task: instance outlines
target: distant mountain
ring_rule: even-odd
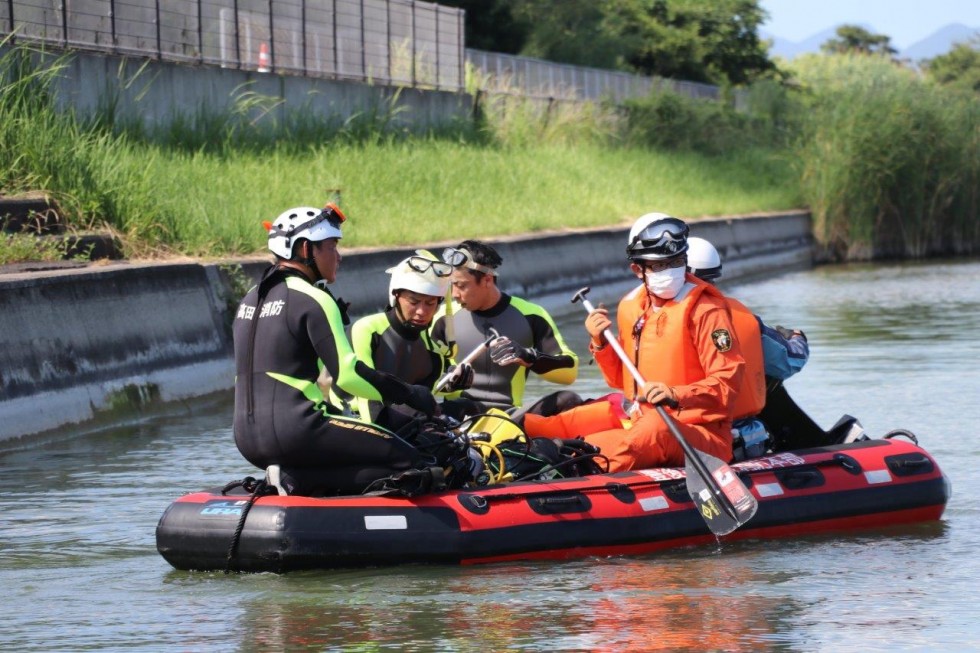
[[[822,44],[828,40],[836,36],[836,26],[824,30],[815,34],[800,42],[795,42],[761,32],[760,36],[765,39],[771,40],[773,44],[768,51],[773,58],[777,56],[789,60],[798,55],[810,52],[819,52]]]
[[[956,43],[969,41],[972,36],[980,33],[980,28],[973,28],[957,23],[944,26],[929,36],[911,45],[900,52],[900,57],[915,62],[941,55],[950,51]]]
[[[950,24],[941,28],[929,36],[900,51],[896,57],[915,62],[949,52],[955,43],[967,41],[974,34],[980,32],[980,28],[971,28],[961,24]],[[790,41],[760,30],[760,36],[773,42],[769,50],[771,56],[789,60],[801,54],[820,52],[820,46],[827,41],[836,37],[837,25],[819,32],[800,42]],[[859,24],[859,26],[873,33],[880,33],[867,24]]]

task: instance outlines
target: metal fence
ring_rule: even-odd
[[[618,104],[629,98],[647,96],[653,89],[665,89],[695,98],[718,99],[720,95],[719,88],[712,85],[637,75],[623,72],[568,65],[526,57],[466,49],[466,59],[477,72],[478,86],[484,91],[506,93],[544,99],[585,100],[610,99]]]
[[[277,72],[456,91],[464,88],[463,10],[411,0],[0,0],[0,32],[13,34],[14,40],[28,40],[63,47],[151,57],[169,61],[217,65],[238,69]]]

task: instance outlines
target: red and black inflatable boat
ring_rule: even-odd
[[[183,570],[235,570],[255,572],[412,563],[470,564],[512,560],[638,554],[679,546],[715,541],[687,493],[683,469],[662,468],[556,480],[512,483],[411,497],[363,496],[320,498],[272,495],[255,498],[241,488],[223,494],[221,489],[193,493],[179,498],[163,514],[156,531],[158,552],[175,568]],[[911,441],[891,437],[768,455],[731,465],[760,503],[757,513],[747,524],[721,539],[772,538],[831,531],[844,531],[939,520],[950,495],[950,484],[932,457]]]

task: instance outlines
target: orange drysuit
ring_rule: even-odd
[[[717,289],[688,274],[684,285],[677,297],[658,306],[642,285],[627,294],[618,305],[617,320],[620,344],[636,365],[644,379],[664,382],[674,390],[678,403],[677,409],[666,408],[692,447],[727,461],[731,459],[731,425],[737,390],[741,386],[745,365],[734,330],[731,313],[725,298]],[[581,423],[575,412],[595,411],[600,407],[588,404],[552,417],[525,415],[525,428],[529,434],[568,437],[584,436],[587,441],[599,447],[610,462],[610,471],[661,466],[683,466],[684,452],[653,406],[640,402],[630,416],[631,426],[626,429],[613,423],[613,412],[609,410],[611,428],[593,433],[574,432]],[[612,347],[605,346],[592,351],[608,386],[622,390],[629,401],[634,399],[638,386]]]

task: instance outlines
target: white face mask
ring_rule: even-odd
[[[685,280],[685,266],[674,268],[670,268],[657,272],[647,271],[644,273],[645,283],[648,290],[657,297],[664,299],[672,299],[677,296],[684,284]]]

